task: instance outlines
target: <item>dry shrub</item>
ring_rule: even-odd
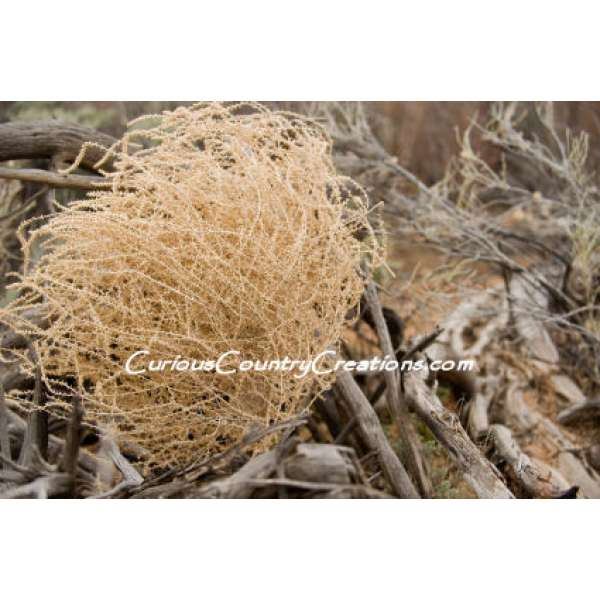
[[[507,299],[513,315],[524,315],[541,323],[553,337],[561,354],[561,367],[576,379],[585,392],[592,397],[600,385],[600,315],[598,309],[600,274],[600,196],[597,175],[589,166],[589,136],[584,132],[577,133],[557,127],[562,120],[552,103],[510,103],[492,104],[486,122],[474,123],[464,132],[458,157],[450,164],[445,178],[430,188],[423,188],[417,201],[401,198],[397,204],[395,233],[400,241],[410,240],[413,245],[438,254],[439,270],[428,272],[421,300],[429,306],[446,304],[447,313],[456,301],[492,285],[508,284],[514,276],[528,281],[527,299],[510,292]],[[485,145],[482,153],[472,141],[475,136]],[[485,159],[496,152],[499,158],[496,164]],[[522,338],[521,353],[530,341]],[[407,292],[415,296],[418,290],[411,286]]]
[[[239,350],[243,359],[266,361],[280,358],[307,359],[338,343],[350,311],[359,301],[363,287],[360,261],[379,255],[379,246],[368,225],[366,199],[360,187],[337,175],[332,163],[330,139],[319,126],[298,116],[253,105],[226,106],[210,103],[163,113],[155,127],[127,134],[117,154],[113,191],[95,193],[59,213],[25,242],[25,276],[18,286],[21,295],[2,315],[2,321],[34,337],[53,411],[66,410],[71,393],[80,394],[88,419],[149,450],[145,467],[178,465],[228,447],[242,438],[252,427],[278,422],[300,412],[308,398],[331,384],[330,378],[310,375],[302,379],[283,371],[248,371],[225,376],[214,372],[164,371],[128,376],[123,367],[132,352],[148,349],[151,359],[215,359],[228,350]],[[41,302],[52,325],[46,331],[31,327],[19,315]],[[131,140],[144,141],[147,148],[129,157],[124,151]],[[28,255],[34,243],[42,244],[46,253],[33,265]],[[24,370],[33,371],[29,353],[19,354]]]
[[[2,180],[0,184],[0,289],[3,293],[8,274],[18,268],[20,256],[20,246],[16,237],[16,230],[20,220],[26,217],[32,206],[31,202],[23,202],[21,196],[22,185],[18,181]]]

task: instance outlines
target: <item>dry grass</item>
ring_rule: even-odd
[[[249,371],[227,376],[211,372],[149,372],[131,377],[122,368],[133,351],[148,350],[154,359],[215,359],[225,352],[237,349],[243,358],[262,361],[282,358],[307,359],[338,343],[351,308],[359,302],[363,286],[359,265],[368,257],[377,259],[381,251],[368,223],[366,197],[360,186],[338,176],[331,160],[331,142],[321,127],[296,115],[272,112],[255,105],[224,106],[213,102],[162,114],[152,129],[140,129],[126,136],[118,149],[112,192],[96,193],[60,212],[25,241],[25,275],[16,288],[22,296],[1,313],[2,322],[33,337],[50,394],[49,409],[60,412],[68,408],[71,394],[81,395],[88,420],[98,426],[116,431],[119,437],[136,443],[149,451],[145,467],[177,465],[223,449],[240,440],[253,427],[272,424],[301,412],[310,393],[318,393],[331,382],[325,377],[295,378],[293,372]],[[19,317],[25,310],[41,302],[52,325],[46,330],[34,329]],[[144,141],[148,149],[131,156],[121,151],[132,141]],[[15,357],[29,373],[34,369],[28,352]],[[47,250],[41,259],[32,261],[31,248],[40,243]],[[24,406],[28,401],[27,393],[18,399]]]

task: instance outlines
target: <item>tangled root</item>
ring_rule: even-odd
[[[17,287],[21,297],[0,314],[0,320],[20,332],[35,335],[35,347],[50,396],[48,406],[57,412],[68,409],[70,394],[80,394],[89,422],[118,432],[119,437],[147,450],[143,469],[180,465],[232,446],[253,427],[272,424],[300,413],[309,397],[331,386],[331,378],[312,374],[297,379],[296,372],[254,370],[232,374],[170,370],[130,375],[123,368],[132,352],[147,350],[151,359],[215,359],[229,350],[240,351],[240,360],[309,359],[339,342],[350,310],[358,304],[363,287],[360,271],[361,260],[380,257],[380,247],[368,223],[366,198],[360,186],[337,175],[332,163],[330,139],[318,125],[293,114],[272,112],[260,106],[208,103],[164,113],[155,127],[127,134],[117,149],[112,191],[94,193],[57,214],[24,242],[27,271]],[[51,325],[45,330],[32,328],[19,316],[41,302]],[[35,241],[46,250],[36,265],[28,257]],[[128,142],[143,140],[147,148],[128,156]],[[18,354],[23,369],[34,372],[30,353]],[[19,400],[27,405],[26,393]]]

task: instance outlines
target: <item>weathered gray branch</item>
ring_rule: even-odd
[[[83,413],[79,396],[74,396],[72,402],[72,412],[69,422],[61,464],[61,469],[70,476],[71,480],[72,491],[74,491],[77,471],[77,464],[79,453],[81,429],[81,424]]]
[[[68,475],[60,473],[54,473],[41,476],[26,484],[3,491],[0,495],[0,499],[45,499],[51,497],[62,496],[68,493],[70,482]]]
[[[78,463],[80,467],[93,474],[97,473],[99,469],[99,461],[95,456],[88,452],[80,451],[78,455]],[[27,435],[28,428],[25,420],[12,411],[8,411],[9,423],[9,432],[22,436]],[[63,454],[65,446],[65,441],[57,436],[50,434],[48,439],[49,451],[54,454]]]
[[[356,416],[359,429],[366,443],[370,450],[376,451],[387,479],[394,493],[402,498],[418,498],[419,496],[402,463],[392,448],[382,428],[375,411],[350,373],[341,369],[337,374],[336,384],[341,392],[342,400],[346,406],[349,413]]]
[[[407,373],[405,377],[405,389],[407,397],[418,415],[424,422],[438,440],[447,450],[450,457],[461,470],[466,481],[480,498],[510,498],[514,497],[493,466],[482,454],[479,448],[471,441],[456,415],[445,408],[439,399],[427,386],[424,380],[414,373]]]
[[[21,169],[0,167],[0,179],[12,179],[37,183],[44,184],[54,187],[69,189],[76,189],[93,191],[96,190],[108,190],[112,188],[112,182],[107,178],[96,176],[88,176],[71,174],[67,175],[62,175],[55,172],[46,171],[41,169]]]
[[[89,128],[70,123],[50,120],[51,121],[21,122],[11,122],[0,124],[0,161],[23,159],[53,159],[58,156],[64,161],[71,162],[77,157],[84,143],[91,143],[95,145],[88,148],[81,162],[81,166],[94,171],[94,165],[100,161],[105,155],[105,150],[114,145],[118,141],[111,136]],[[103,165],[105,169],[110,167],[110,160]]]
[[[386,394],[389,410],[397,425],[401,436],[406,445],[407,463],[410,471],[418,486],[420,493],[426,497],[431,497],[432,493],[431,485],[425,471],[418,445],[416,433],[412,424],[406,403],[401,395],[398,370],[390,371],[385,369],[384,376],[387,388]],[[383,352],[390,359],[395,359],[395,352],[374,283],[370,282],[366,287],[365,294],[367,302]]]
[[[521,450],[510,429],[500,424],[491,425],[489,430],[490,438],[494,445],[495,451],[504,462],[508,477],[513,479],[526,494],[534,498],[551,498],[558,497],[569,489],[570,485],[557,470],[538,460],[533,459]]]
[[[10,440],[8,430],[8,417],[7,408],[5,403],[4,390],[2,383],[0,383],[0,454],[8,458],[11,456],[10,447]]]

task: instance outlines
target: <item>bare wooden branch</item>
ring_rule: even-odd
[[[0,167],[0,179],[12,179],[36,183],[45,184],[53,187],[94,191],[97,190],[108,190],[112,189],[112,182],[105,177],[95,176],[89,176],[73,174],[64,175],[54,172],[38,169],[12,168]]]
[[[249,497],[253,489],[252,481],[264,479],[268,477],[275,471],[277,464],[277,452],[272,450],[254,457],[240,469],[231,476],[223,480],[216,481],[202,489],[202,497],[221,498],[242,498]]]
[[[573,407],[584,404],[588,401],[586,396],[575,382],[569,377],[564,374],[560,373],[550,377],[549,382],[556,392],[561,396],[568,401],[570,406]]]
[[[44,385],[42,379],[41,369],[36,351],[31,341],[28,345],[30,354],[35,365],[35,380],[33,396],[33,403],[36,408],[32,410],[28,417],[27,424],[27,431],[25,435],[24,440],[19,459],[19,464],[26,465],[30,465],[33,456],[32,454],[34,446],[37,447],[41,457],[46,461],[48,454],[48,414],[43,408],[45,402]]]
[[[515,380],[509,386],[505,394],[504,403],[504,416],[506,424],[513,430],[531,432],[543,439],[546,446],[550,447],[556,456],[556,464],[558,469],[563,476],[571,485],[579,487],[583,497],[592,498],[600,498],[600,477],[590,468],[583,453],[575,454],[572,450],[575,445],[575,439],[548,417],[537,410],[524,400],[524,393],[519,382]]]
[[[81,427],[81,423],[83,412],[79,396],[75,395],[72,401],[72,411],[67,433],[61,464],[61,469],[71,477],[72,492],[74,491],[77,468],[77,462],[80,444]]]
[[[405,386],[406,394],[416,412],[443,446],[447,449],[450,457],[461,470],[465,479],[480,498],[510,498],[514,497],[493,466],[482,454],[479,448],[472,442],[463,428],[457,416],[446,409],[438,398],[427,386],[424,380],[414,373],[408,373],[405,378]]]
[[[359,488],[364,489],[364,486],[347,485],[343,485],[332,483],[305,481],[286,478],[268,478],[264,479],[249,480],[245,483],[250,487],[286,486],[311,491],[336,491],[341,489],[343,490],[355,488]]]
[[[508,477],[513,479],[528,497],[539,498],[556,498],[565,493],[571,486],[558,471],[543,462],[531,458],[522,451],[509,429],[503,425],[495,424],[490,427],[490,438],[494,444],[495,451],[503,461],[509,474]]]
[[[133,485],[139,485],[143,482],[143,478],[131,464],[121,453],[114,439],[110,436],[102,436],[102,443],[108,455],[122,475],[126,481]]]
[[[237,498],[250,497],[256,488],[273,487],[288,487],[311,491],[332,491],[342,487],[352,487],[357,476],[355,468],[347,455],[350,450],[338,446],[326,444],[297,444],[293,454],[285,460],[281,474],[271,479],[272,474],[277,471],[278,455],[276,450],[254,457],[238,471],[229,477],[210,484],[192,493],[202,497]]]
[[[116,139],[111,136],[86,127],[70,123],[49,120],[51,121],[21,122],[11,122],[0,124],[0,161],[23,159],[38,159],[45,158],[49,159],[59,156],[62,160],[71,162],[77,157],[82,147],[86,143],[95,144],[88,148],[81,162],[82,167],[93,170],[95,164],[104,157],[105,151],[116,143]],[[110,167],[110,160],[103,167]]]
[[[35,421],[36,428],[35,435],[35,443],[43,459],[47,460],[48,454],[48,414],[43,408],[46,404],[44,384],[42,377],[41,367],[37,353],[35,353],[36,359],[34,397],[34,403],[39,409],[34,413],[36,418]]]
[[[347,407],[349,413],[356,416],[359,429],[369,449],[378,452],[379,459],[387,479],[394,493],[402,498],[418,498],[419,494],[415,488],[399,458],[392,448],[382,428],[378,418],[374,410],[358,385],[347,371],[340,370],[337,375],[336,384],[341,393],[342,399]]]
[[[29,483],[3,491],[0,495],[0,499],[45,499],[50,497],[63,496],[68,492],[69,478],[66,474],[59,473],[45,475],[37,478]]]
[[[231,475],[223,477],[204,485],[199,485],[184,478],[167,484],[135,492],[134,497],[219,498],[247,498],[280,496],[279,490],[285,489],[284,497],[291,495],[299,497],[379,498],[388,496],[370,486],[353,449],[337,445],[300,443],[296,437],[289,440],[295,442],[252,457],[238,470]],[[282,461],[280,453],[291,452]]]
[[[600,422],[600,399],[597,399],[575,405],[564,410],[559,413],[557,419],[562,425],[570,426],[575,424],[579,424],[587,422]]]
[[[492,393],[486,390],[487,393],[480,392],[476,392],[474,396],[469,403],[467,421],[467,429],[472,439],[478,441],[484,438],[490,426],[489,417],[489,408],[492,401]]]
[[[32,427],[32,417],[30,414],[24,427],[23,439],[18,459],[18,464],[21,466],[30,466],[33,448],[34,427]]]
[[[89,497],[96,499],[114,497],[119,493],[141,485],[144,481],[144,479],[127,459],[122,454],[114,438],[110,434],[105,432],[101,437],[100,455],[108,460],[100,460],[100,468],[97,472],[97,476],[100,483],[108,483],[112,482],[115,473],[114,466],[121,474],[123,479],[113,487],[99,494]]]
[[[341,485],[348,485],[357,480],[358,474],[355,467],[350,459],[349,453],[354,454],[354,450],[331,444],[313,444],[301,443],[296,446],[294,453],[281,463],[283,467],[281,477],[286,477],[295,480],[316,482]]]
[[[398,427],[401,436],[406,445],[408,468],[416,483],[421,494],[425,497],[432,497],[432,486],[427,476],[418,444],[418,440],[406,404],[401,395],[398,370],[390,371],[386,369],[384,373],[387,389],[386,395],[390,412]],[[365,295],[368,305],[384,354],[393,360],[396,356],[375,285],[370,281],[365,291]]]
[[[24,419],[23,419],[12,411],[8,411],[9,421],[9,430],[19,435],[27,436],[29,429]],[[78,464],[89,473],[96,473],[99,465],[99,460],[94,456],[88,452],[79,452],[78,459]],[[49,435],[48,443],[50,452],[59,454],[64,452],[65,441],[53,434]]]
[[[4,394],[4,388],[0,382],[0,454],[10,459],[11,455],[10,446],[10,441],[8,431],[8,417]]]

